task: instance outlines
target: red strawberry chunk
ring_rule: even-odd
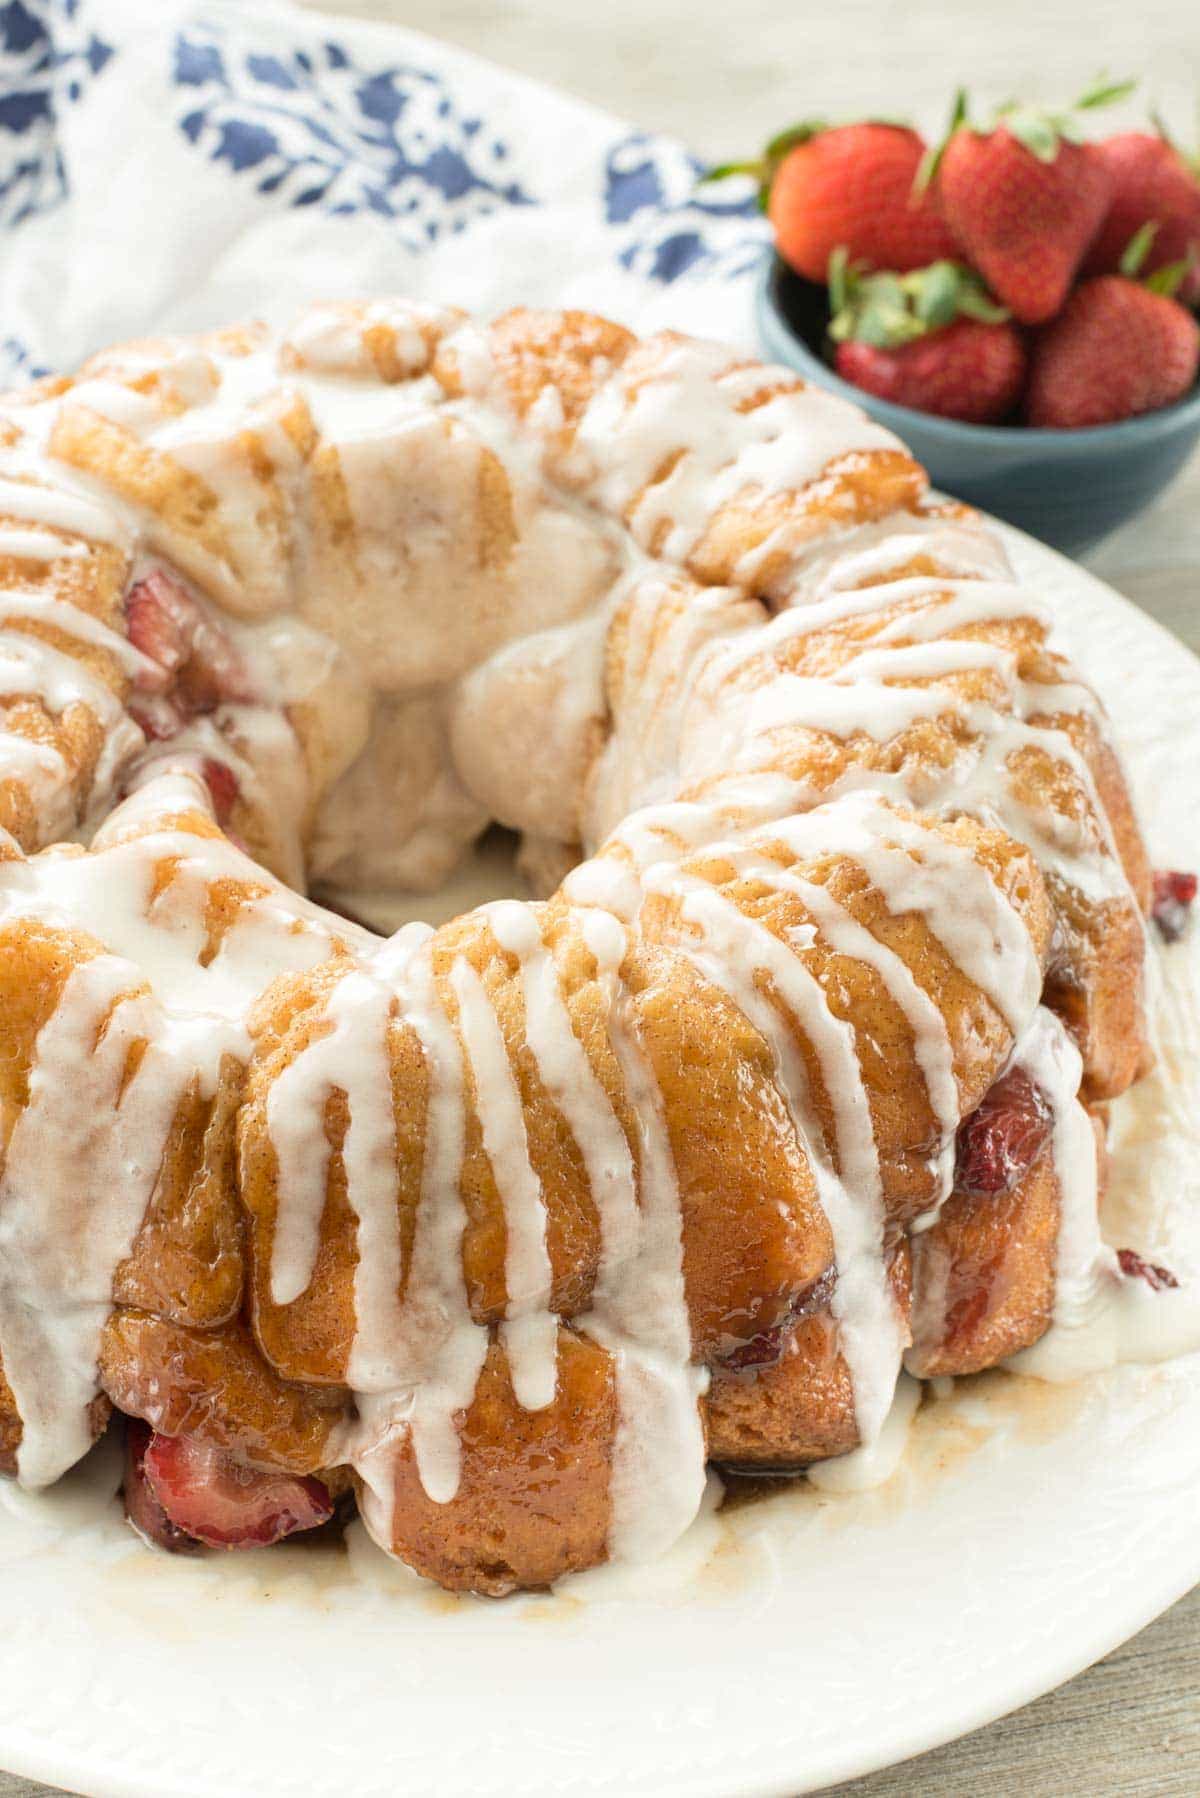
[[[192,642],[192,652],[181,674],[181,686],[190,710],[197,713],[212,712],[220,703],[252,703],[257,697],[248,671],[229,637],[201,613],[197,615]]]
[[[153,1433],[143,1455],[146,1482],[169,1522],[188,1536],[209,1546],[234,1549],[268,1546],[290,1534],[322,1525],[334,1512],[328,1489],[318,1479],[281,1472],[262,1472],[239,1463],[223,1451],[192,1437],[171,1437]]]
[[[149,1544],[174,1552],[188,1552],[197,1546],[196,1541],[172,1522],[150,1485],[145,1473],[144,1460],[153,1432],[141,1419],[129,1418],[126,1422],[125,1456],[123,1495],[126,1518],[136,1532]]]
[[[815,1313],[828,1303],[836,1282],[836,1272],[830,1269],[793,1299],[786,1315],[776,1324],[754,1335],[720,1357],[722,1367],[736,1371],[754,1371],[782,1360],[791,1333],[802,1319]]]
[[[181,587],[162,571],[155,571],[134,584],[124,601],[128,641],[161,671],[161,687],[165,687],[182,667],[190,651],[192,631],[192,603]],[[149,669],[139,675],[138,685],[160,690],[160,683]]]
[[[210,757],[205,757],[202,764],[202,774],[212,798],[217,822],[222,826],[228,822],[240,791],[237,775],[225,764]]]
[[[1153,873],[1153,894],[1151,916],[1162,937],[1168,942],[1175,942],[1181,937],[1189,919],[1190,908],[1196,897],[1198,884],[1197,874],[1173,870],[1158,870]]]
[[[1137,1277],[1143,1279],[1156,1292],[1168,1289],[1178,1289],[1179,1282],[1175,1275],[1165,1267],[1149,1263],[1131,1249],[1125,1248],[1118,1251],[1118,1260],[1122,1273],[1127,1277]]]
[[[790,1318],[784,1322],[758,1334],[722,1358],[722,1366],[737,1371],[748,1371],[775,1364],[782,1358],[788,1332],[795,1320]]]
[[[228,635],[211,620],[178,580],[162,570],[155,570],[134,584],[125,600],[127,634],[132,644],[162,672],[159,679],[150,668],[139,675],[137,685],[153,692],[176,686],[178,702],[187,717],[209,712],[222,702],[249,703],[256,697],[250,675]]]
[[[963,1121],[957,1135],[955,1190],[979,1196],[996,1196],[1013,1188],[1035,1163],[1045,1147],[1053,1126],[1053,1114],[1046,1095],[1022,1068],[1016,1066],[995,1082],[976,1111]]]

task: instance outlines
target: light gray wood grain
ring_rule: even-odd
[[[1013,0],[1001,9],[991,0],[738,0],[607,0],[599,7],[568,0],[304,0],[321,11],[403,22],[556,84],[655,129],[673,131],[713,158],[756,148],[768,130],[809,114],[910,113],[929,126],[941,117],[950,89],[963,77],[994,98],[1010,90],[1061,98],[1079,88],[1101,58],[1115,71],[1146,71],[1178,130],[1196,122],[1200,43],[1194,0]],[[979,1791],[1000,1798],[1193,1798],[1200,1788],[1200,1589],[1085,1674],[1006,1719],[897,1768],[837,1788],[833,1798],[956,1798]],[[1089,558],[1089,565],[1200,652],[1200,458],[1166,497]],[[0,1772],[0,1798],[33,1798],[49,1789]]]
[[[927,126],[944,123],[955,85],[966,82],[981,101],[1000,101],[1016,93],[1064,102],[1080,92],[1100,62],[1116,73],[1147,76],[1180,133],[1195,125],[1200,34],[1193,0],[1009,0],[820,0],[604,0],[603,5],[571,0],[301,0],[317,12],[395,21],[452,42],[581,96],[652,129],[672,132],[715,158],[753,154],[773,129],[810,117],[914,116]]]

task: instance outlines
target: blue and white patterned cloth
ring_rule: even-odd
[[[764,228],[747,193],[696,191],[697,161],[675,141],[638,132],[596,109],[409,31],[319,17],[273,0],[0,0],[0,387],[52,368],[68,369],[105,343],[152,332],[192,329],[253,315],[281,318],[308,299],[391,292],[456,302],[488,316],[514,303],[586,306],[646,330],[667,324],[751,346],[750,275],[762,252]]]

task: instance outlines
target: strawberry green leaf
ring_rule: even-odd
[[[1163,265],[1145,278],[1143,285],[1150,291],[1167,298],[1174,298],[1183,282],[1191,270],[1195,259],[1192,254],[1171,263]]]
[[[936,329],[952,322],[957,314],[962,283],[958,266],[952,262],[946,260],[935,263],[920,273],[924,276],[912,289],[914,314],[926,329]]]
[[[1038,160],[1046,164],[1053,163],[1057,156],[1060,143],[1064,134],[1060,122],[1036,108],[1019,107],[1003,115],[1004,123],[1011,135]]]
[[[1156,107],[1152,106],[1149,110],[1148,116],[1156,134],[1172,149],[1177,149],[1173,137],[1160,110]]]
[[[1041,162],[1049,164],[1055,162],[1061,142],[1077,144],[1085,142],[1085,134],[1077,113],[1081,110],[1096,110],[1127,96],[1137,85],[1136,81],[1114,82],[1102,76],[1068,109],[1051,109],[1038,105],[1011,101],[997,109],[995,116],[1026,149]]]
[[[840,244],[831,252],[827,270],[827,279],[831,313],[836,316],[844,312],[848,305],[851,293],[851,273],[847,248]]]
[[[1194,154],[1183,149],[1173,135],[1162,114],[1157,108],[1151,108],[1149,114],[1150,121],[1157,135],[1175,154],[1185,166],[1194,179],[1200,181],[1200,154]]]
[[[763,166],[761,161],[733,161],[713,166],[702,173],[699,178],[698,184],[702,185],[707,183],[721,181],[734,176],[750,176],[756,178],[761,178]]]
[[[1144,263],[1159,228],[1159,220],[1146,220],[1129,241],[1119,261],[1120,273],[1132,279],[1137,276]]]
[[[895,348],[942,329],[963,315],[991,324],[1001,323],[1009,315],[993,301],[976,275],[963,265],[946,259],[903,275],[888,271],[868,274],[843,261],[831,261],[831,337],[836,343],[852,339],[880,348]]]
[[[964,284],[958,303],[959,314],[983,323],[996,324],[1006,322],[1011,316],[1010,311],[995,301],[979,284]]]
[[[805,143],[829,128],[825,120],[812,119],[789,127],[774,135],[767,143],[763,160],[770,165],[775,164],[793,148]]]
[[[1101,77],[1075,101],[1075,110],[1092,110],[1105,107],[1127,97],[1135,91],[1140,82],[1136,78],[1115,82],[1105,76]]]
[[[700,176],[697,185],[721,181],[736,175],[751,176],[758,184],[758,206],[763,213],[767,210],[772,182],[780,164],[791,150],[809,141],[828,127],[824,120],[809,120],[787,128],[770,139],[761,157],[749,160],[731,161],[714,166]]]

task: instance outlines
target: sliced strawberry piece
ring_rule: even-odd
[[[130,643],[162,671],[161,687],[165,688],[183,666],[191,650],[195,609],[184,589],[163,572],[156,570],[135,583],[125,599],[126,630]],[[159,690],[160,684],[147,669],[137,684]]]
[[[236,774],[225,764],[210,757],[204,757],[201,771],[212,798],[217,821],[223,827],[228,821],[240,791],[240,787]]]
[[[192,641],[192,651],[181,673],[179,686],[185,703],[193,713],[208,713],[222,703],[252,703],[258,697],[248,670],[229,637],[203,613],[197,611]]]
[[[126,1518],[135,1531],[149,1544],[174,1552],[190,1552],[198,1546],[195,1540],[172,1522],[151,1487],[145,1473],[144,1458],[153,1433],[142,1419],[130,1418],[126,1420],[125,1456],[123,1495]]]
[[[186,717],[213,711],[221,702],[248,703],[256,697],[250,674],[230,638],[205,612],[178,580],[159,568],[133,585],[125,601],[127,633],[131,642],[162,674],[157,678],[152,668],[139,673],[137,685],[150,692],[178,687],[177,700]]]
[[[995,1082],[976,1111],[960,1124],[957,1141],[955,1190],[982,1196],[994,1196],[1011,1189],[1036,1162],[1053,1128],[1053,1115],[1047,1096],[1021,1067],[1015,1067]]]
[[[1187,925],[1191,906],[1197,895],[1198,880],[1196,874],[1174,870],[1156,870],[1153,876],[1153,895],[1151,913],[1154,922],[1166,942],[1178,941]]]
[[[232,1549],[267,1546],[292,1533],[317,1527],[332,1516],[333,1504],[325,1484],[315,1478],[252,1469],[193,1437],[171,1437],[153,1434],[142,1458],[146,1482],[171,1524],[205,1545]]]
[[[1147,1262],[1132,1249],[1125,1248],[1118,1251],[1118,1260],[1122,1273],[1127,1277],[1137,1277],[1142,1279],[1156,1292],[1168,1289],[1177,1289],[1179,1285],[1177,1277],[1167,1268]]]

